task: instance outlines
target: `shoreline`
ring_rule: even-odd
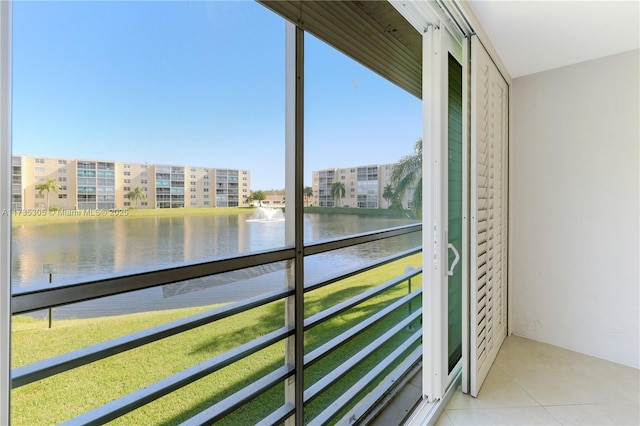
[[[5,210],[0,213],[4,216],[11,214],[12,227],[27,224],[40,224],[63,223],[91,220],[112,220],[188,216],[214,216],[229,215],[252,214],[261,207],[204,207],[199,208],[153,209],[106,209],[76,210],[66,209],[51,211],[42,209]],[[414,219],[410,211],[405,210],[399,211],[394,211],[387,209],[368,209],[337,207],[311,207],[304,207],[304,213],[319,214],[343,214],[376,217],[384,217],[402,219]],[[274,208],[285,211],[280,206]]]

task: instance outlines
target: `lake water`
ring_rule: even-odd
[[[196,261],[203,261],[231,255],[281,247],[285,244],[285,222],[281,220],[264,220],[255,213],[225,216],[192,216],[84,221],[50,224],[27,224],[12,228],[12,290],[17,291],[52,285],[61,285],[136,272],[147,269],[159,269]],[[279,288],[285,285],[284,263],[282,263],[159,287],[54,309],[54,318],[99,316],[231,302]],[[309,257],[305,260],[305,280],[317,279],[340,270],[420,244],[419,235],[411,235],[379,243],[371,243],[326,254]],[[305,243],[412,223],[406,220],[350,215],[305,214]],[[45,264],[56,264],[57,272],[51,285],[42,269]]]

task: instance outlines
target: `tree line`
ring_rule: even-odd
[[[411,205],[411,209],[417,216],[421,216],[422,210],[422,139],[418,139],[415,144],[413,153],[403,157],[393,166],[389,184],[385,186],[382,196],[387,203],[387,207],[393,209],[402,209],[402,200],[411,187],[413,190],[413,196]],[[343,182],[336,181],[331,184],[331,195],[336,201],[336,206],[340,207],[340,200],[345,197],[346,190]]]

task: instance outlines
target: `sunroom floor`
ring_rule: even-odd
[[[470,397],[457,390],[438,420],[436,425],[640,425],[640,370],[535,341],[511,335],[505,341],[477,398]],[[413,392],[409,392],[404,399],[402,393],[381,413],[373,424],[380,426],[399,424],[406,415],[406,406],[415,402]],[[416,387],[417,383],[408,385]]]

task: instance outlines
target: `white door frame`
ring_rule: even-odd
[[[463,67],[463,182],[468,182],[467,155],[468,144],[467,119],[466,72],[466,43],[461,43],[440,21],[438,26],[430,26],[424,36],[423,49],[423,168],[429,171],[429,185],[423,185],[423,199],[428,207],[423,212],[423,268],[429,271],[425,275],[423,306],[424,320],[423,354],[429,354],[423,360],[423,392],[430,402],[441,399],[467,363],[465,337],[463,332],[463,352],[461,361],[449,374],[448,367],[448,237],[448,173],[447,169],[448,157],[448,53],[452,54]],[[468,183],[463,185],[463,235],[461,263],[463,279],[463,317],[465,314],[465,291],[468,287],[468,245],[467,204]]]

